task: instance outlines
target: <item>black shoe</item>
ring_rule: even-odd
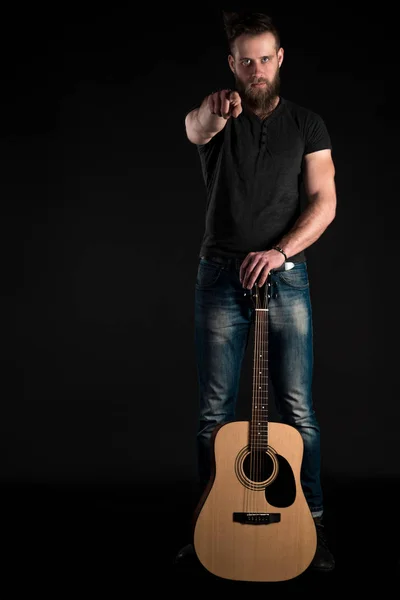
[[[321,517],[315,517],[314,520],[316,528],[317,536],[317,546],[315,555],[310,565],[310,568],[315,571],[326,572],[332,571],[335,567],[335,561],[333,556],[329,549]]]
[[[180,549],[175,558],[174,561],[175,564],[179,564],[188,562],[192,562],[196,557],[193,545],[190,543]]]

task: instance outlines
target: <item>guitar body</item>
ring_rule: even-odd
[[[300,484],[300,471],[303,452],[303,441],[299,432],[293,427],[279,423],[269,422],[268,448],[260,452],[250,452],[249,443],[250,422],[241,421],[224,424],[215,433],[213,442],[214,456],[214,472],[209,484],[196,510],[193,541],[196,554],[202,565],[211,573],[224,579],[259,582],[269,582],[289,580],[301,574],[310,564],[316,552],[316,527]]]

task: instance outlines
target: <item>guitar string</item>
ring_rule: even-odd
[[[259,411],[257,379],[257,374],[260,350],[259,325],[259,292],[257,284],[256,287],[256,305],[257,309],[256,314],[256,337],[257,341],[256,348],[255,375],[254,381],[255,397],[255,416],[253,436],[254,467],[252,475],[252,482],[257,481],[258,459],[258,435]],[[252,509],[255,514],[256,511],[255,500],[257,491],[253,490],[253,507]]]
[[[260,291],[257,285],[257,307],[258,309],[256,317],[257,325],[257,345],[256,376],[256,382],[257,386],[256,391],[256,423],[257,425],[256,430],[255,453],[255,463],[256,467],[253,479],[256,483],[260,480],[261,468],[261,451],[262,431],[261,408],[261,395],[260,391],[261,387],[261,379],[260,375],[262,370],[261,367],[263,347],[262,344],[262,311],[260,311],[261,306],[260,299]],[[257,485],[253,495],[255,505],[253,510],[256,512],[256,502],[258,495]]]
[[[258,345],[259,349],[258,354],[258,373],[259,377],[258,386],[258,400],[257,404],[258,410],[257,418],[258,428],[257,463],[258,467],[257,472],[257,481],[262,481],[262,476],[267,474],[263,472],[263,465],[266,460],[265,454],[267,449],[266,447],[267,439],[267,422],[268,378],[268,329],[267,331],[268,317],[267,297],[268,291],[268,284],[266,281],[262,302],[260,297],[258,307],[263,309],[258,311]]]
[[[265,451],[268,451],[269,442],[268,438],[269,432],[269,303],[268,299],[269,287],[269,282],[267,277],[265,293],[265,309],[266,307],[264,328],[265,336],[265,413],[264,417],[265,425]]]
[[[263,416],[264,429],[263,434],[263,452],[266,454],[268,450],[268,366],[269,362],[268,339],[268,317],[269,313],[268,298],[268,277],[265,283],[264,304],[265,311],[263,314],[265,315],[263,328],[264,340],[263,346],[264,360],[263,379],[265,383],[264,398],[265,406]],[[267,466],[267,456],[265,456],[265,463]],[[267,475],[267,470],[264,474]]]
[[[268,317],[269,313],[268,298],[268,276],[265,283],[264,302],[264,306],[265,310],[264,315],[263,336],[264,334],[263,353],[264,361],[263,378],[265,383],[264,400],[265,404],[263,416],[264,429],[263,434],[263,452],[266,454],[265,459],[265,463],[267,466],[268,436],[268,367],[269,361],[268,338]],[[267,475],[267,469],[264,474]]]
[[[262,352],[263,351],[262,344],[262,313],[259,309],[258,314],[258,349],[258,357],[257,374],[258,378],[257,397],[257,449],[256,456],[257,464],[256,481],[258,482],[260,478],[261,456],[261,447],[260,447],[262,435],[261,422],[261,395],[260,391],[261,387],[261,379],[260,374],[261,370]],[[260,298],[261,298],[259,288],[258,289],[258,308],[261,309]],[[256,499],[258,496],[258,489],[254,495]]]
[[[257,451],[256,455],[257,459],[257,466],[256,481],[260,483],[262,472],[262,457],[263,435],[262,404],[262,384],[263,362],[264,353],[263,338],[263,320],[264,314],[262,310],[262,296],[259,289],[258,298],[258,350],[258,366],[257,370],[258,382],[257,393],[258,397],[257,402],[257,424],[258,429],[257,440]],[[259,496],[260,492],[258,488],[255,497]]]
[[[259,333],[261,349],[259,355],[259,367],[258,371],[259,375],[259,441],[258,455],[259,469],[257,480],[261,482],[263,459],[263,438],[264,432],[263,409],[263,379],[264,353],[265,351],[263,335],[264,321],[265,321],[264,317],[265,315],[264,310],[259,310]],[[259,306],[264,309],[260,296]],[[265,287],[264,289],[264,296],[265,294]]]
[[[247,495],[249,500],[247,508],[248,512],[253,512],[252,500],[253,496],[252,491],[252,483],[254,480],[255,440],[256,411],[256,396],[255,381],[256,367],[257,345],[258,341],[257,336],[257,325],[258,321],[257,316],[258,316],[257,309],[257,285],[255,288],[255,326],[255,345],[254,350],[255,354],[255,358],[253,366],[253,382],[252,417],[252,422],[250,430],[250,472],[249,474],[250,484]]]
[[[254,346],[255,358],[253,368],[253,409],[252,422],[251,435],[250,458],[250,487],[249,494],[250,500],[249,511],[254,512],[254,508],[252,504],[254,496],[253,485],[255,474],[255,465],[257,446],[256,426],[257,422],[257,397],[256,380],[257,358],[259,352],[258,347],[259,340],[258,339],[258,292],[257,285],[255,285],[255,348]]]

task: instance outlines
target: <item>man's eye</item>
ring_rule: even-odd
[[[249,59],[243,59],[241,62],[242,65],[245,66],[249,66],[251,62],[251,60]],[[268,56],[261,58],[261,62],[264,63],[268,62],[270,60]]]

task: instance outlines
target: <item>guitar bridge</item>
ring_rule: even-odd
[[[233,521],[243,524],[258,525],[265,525],[276,522],[280,522],[281,518],[280,513],[264,513],[242,512],[233,512]]]

